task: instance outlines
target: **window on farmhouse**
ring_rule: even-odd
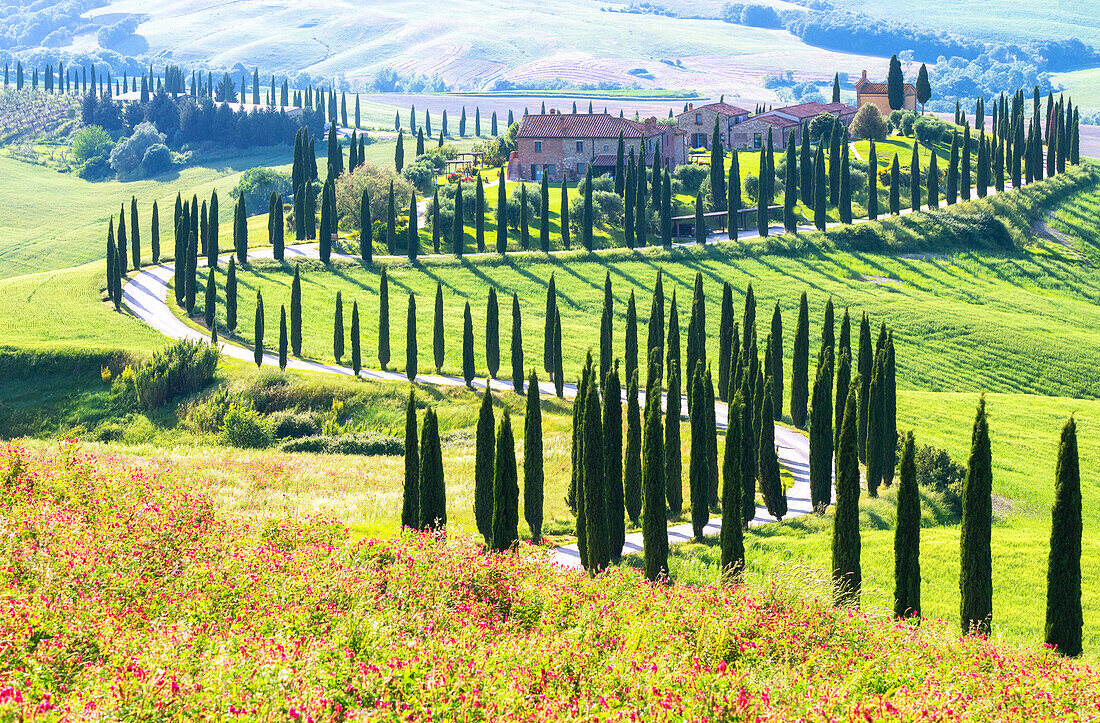
[[[576,144],[576,152],[583,152],[583,141],[577,141]]]
[[[541,141],[535,141],[534,144],[534,151],[537,153],[542,151],[542,145]]]

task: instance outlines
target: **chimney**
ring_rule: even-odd
[[[867,71],[865,68],[862,72],[862,80],[865,81],[867,80]]]
[[[693,110],[693,103],[689,103],[688,105],[688,109],[689,111]]]
[[[557,114],[557,110],[553,108],[552,107],[549,111],[550,116],[551,115],[555,115]]]

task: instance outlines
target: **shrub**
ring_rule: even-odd
[[[391,455],[389,456],[404,455],[404,442],[396,437],[375,433],[353,433],[341,435],[316,435],[283,443],[280,448],[283,452],[301,452],[325,454],[349,454],[369,456]]]
[[[101,127],[96,124],[83,128],[74,135],[71,144],[71,152],[75,161],[82,164],[96,158],[107,158],[115,144],[109,134]]]
[[[827,140],[838,116],[826,113],[821,113],[813,118],[809,127],[811,141],[816,143],[821,141],[823,137]]]
[[[109,156],[111,167],[122,176],[129,176],[139,169],[146,152],[151,147],[159,144],[163,145],[166,139],[165,134],[159,132],[153,124],[148,122],[143,122],[138,125],[130,137],[121,141],[114,147]]]
[[[863,139],[884,140],[888,132],[887,124],[877,107],[870,103],[865,103],[857,112],[850,126],[850,135],[854,138]]]
[[[195,392],[212,381],[220,354],[215,346],[202,341],[180,340],[169,346],[156,351],[149,360],[138,366],[133,372],[133,386],[139,403],[147,410],[157,407],[174,397]]]
[[[967,468],[951,458],[948,452],[930,445],[916,445],[914,457],[917,481],[920,486],[940,494],[954,515],[961,515],[961,496]],[[899,434],[898,458],[900,459],[902,442]]]
[[[172,164],[172,153],[165,144],[156,144],[149,147],[145,152],[140,165],[141,174],[145,177],[151,177],[159,174],[167,170]]]
[[[237,392],[231,391],[229,387],[222,386],[215,390],[211,395],[182,411],[185,426],[195,432],[215,434],[221,430],[226,413],[236,404],[247,404],[247,399]]]
[[[321,426],[316,414],[287,409],[278,411],[269,417],[273,427],[274,436],[279,439],[295,439],[320,434]]]
[[[918,116],[914,122],[913,129],[918,140],[927,145],[942,142],[946,140],[950,140],[952,126],[938,118],[931,116]]]
[[[267,211],[271,193],[275,192],[285,200],[292,196],[291,178],[290,174],[277,171],[272,168],[251,168],[243,174],[231,193],[234,198],[244,195],[246,209],[249,215],[259,214]]]
[[[519,184],[513,187],[507,205],[507,214],[509,226],[515,229],[519,228],[521,217],[521,200],[522,196]],[[529,224],[534,224],[537,219],[541,218],[541,191],[536,187],[532,186],[527,189],[526,201],[527,209],[527,216]],[[555,196],[551,193],[551,202]]]
[[[394,183],[395,206],[399,215],[408,208],[410,195],[413,191],[413,183],[390,167],[381,168],[369,163],[358,167],[351,173],[342,174],[335,182],[337,211],[341,221],[341,227],[347,230],[361,230],[360,207],[363,190],[367,189],[370,199],[371,216],[374,221],[385,221],[391,179]]]
[[[686,164],[677,167],[673,173],[673,178],[680,181],[682,192],[693,196],[698,192],[703,181],[709,177],[709,166],[698,164]]]
[[[607,228],[613,224],[620,223],[624,213],[624,200],[612,191],[596,190],[595,183],[592,196],[593,214],[593,228]],[[582,194],[578,194],[570,199],[570,226],[573,233],[579,236],[582,232],[584,199]]]
[[[272,444],[274,437],[271,422],[263,415],[259,413],[249,404],[233,403],[224,416],[220,437],[222,442],[230,446],[244,448],[266,448]]]
[[[412,184],[421,195],[426,195],[434,191],[435,181],[438,171],[431,158],[424,156],[419,157],[411,164],[405,166],[401,175]]]

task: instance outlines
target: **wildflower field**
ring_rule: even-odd
[[[825,586],[797,572],[745,586],[649,586],[635,570],[617,569],[595,578],[549,566],[546,550],[525,545],[516,553],[488,554],[470,540],[411,535],[352,543],[342,523],[314,517],[253,524],[229,514],[168,471],[154,476],[108,455],[91,455],[64,443],[56,453],[30,453],[13,444],[0,453],[0,477],[6,501],[0,516],[0,718],[7,720],[160,720],[190,718],[318,721],[361,718],[405,720],[816,720],[893,719],[918,720],[1100,718],[1100,674],[1042,651],[1021,652],[957,634],[935,621],[917,627],[831,607]]]

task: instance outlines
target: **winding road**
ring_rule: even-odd
[[[209,336],[179,319],[168,305],[169,282],[174,278],[174,263],[163,263],[142,268],[128,279],[123,289],[123,304],[134,316],[171,339],[208,340]],[[779,461],[793,475],[794,483],[788,489],[788,519],[812,512],[809,489],[809,444],[806,436],[781,425],[775,425],[775,438]],[[354,370],[346,366],[290,357],[287,363],[288,368],[310,372],[352,375]],[[575,544],[552,549],[553,562],[569,567],[580,567],[579,553]],[[233,359],[254,362],[254,350],[219,339],[220,353]],[[319,252],[316,244],[285,246],[284,256],[286,260],[318,258]],[[400,382],[408,381],[405,373],[364,368],[359,375],[367,379]],[[428,374],[417,374],[418,383],[442,386],[465,386],[462,378]],[[689,522],[670,527],[668,531],[670,544],[687,541],[694,536]],[[643,550],[641,531],[626,536],[623,555]],[[716,402],[716,420],[718,429],[725,430],[728,412],[726,403]],[[763,507],[758,507],[752,526],[776,521]],[[496,379],[487,382],[493,390],[503,392],[513,390],[512,382]],[[257,260],[272,258],[271,248],[249,251],[248,258]],[[718,534],[721,528],[721,517],[714,517],[707,523],[706,534]],[[262,362],[266,365],[278,366],[278,356],[265,351]],[[554,386],[547,381],[539,384],[541,394],[551,396],[555,394]],[[576,397],[576,385],[565,384],[564,397]],[[333,251],[333,258],[357,258],[350,255]],[[474,380],[474,388],[485,388],[486,380]],[[687,408],[685,396],[682,400],[682,410]],[[644,406],[644,392],[639,402]]]

